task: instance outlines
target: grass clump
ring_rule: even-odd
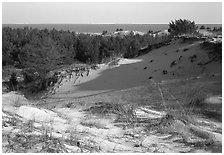
[[[122,126],[132,125],[136,123],[137,119],[135,112],[135,107],[133,105],[129,104],[114,103],[106,102],[97,102],[99,103],[95,103],[95,105],[85,110],[86,111],[90,112],[92,114],[97,114],[102,116],[102,115],[106,116],[105,115],[115,114],[117,116],[115,122],[116,123],[120,124],[121,122]]]
[[[72,136],[64,137],[62,133],[62,137],[54,136],[54,134],[51,126],[43,125],[39,127],[34,126],[35,121],[33,120],[26,121],[24,122],[19,116],[6,112],[4,112],[3,121],[2,147],[4,153],[65,153],[72,152],[76,153],[80,152],[80,148],[76,142],[75,145],[71,145],[74,147],[74,146],[78,149],[72,150],[71,150],[65,146],[70,145],[71,141],[74,141]],[[72,133],[68,133],[68,135],[74,134]]]
[[[84,111],[88,111],[92,113],[93,114],[111,114],[124,115],[133,116],[134,114],[134,106],[132,105],[128,105],[116,103],[104,102],[97,102],[99,103],[95,103],[95,105]]]

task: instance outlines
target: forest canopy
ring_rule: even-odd
[[[14,29],[9,27],[3,27],[2,50],[2,66],[12,65],[18,68],[34,67],[40,69],[44,69],[47,71],[58,65],[62,65],[74,63],[74,61],[80,61],[84,63],[90,63],[94,64],[98,63],[102,63],[111,59],[115,57],[121,57],[132,58],[137,56],[139,50],[143,47],[145,47],[165,41],[169,39],[169,36],[156,36],[154,37],[148,34],[142,35],[144,36],[130,34],[122,36],[110,36],[83,34],[77,34],[74,32],[57,30],[55,29],[50,30],[46,29],[42,30],[35,28],[29,28],[27,27]]]

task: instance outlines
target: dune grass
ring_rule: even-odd
[[[73,129],[69,129],[67,132],[67,136],[64,136],[64,133],[61,133],[61,137],[55,136],[55,132],[52,130],[52,126],[43,124],[42,123],[41,127],[36,127],[35,124],[36,123],[34,120],[24,121],[18,115],[12,114],[8,112],[4,112],[3,123],[3,135],[2,133],[3,143],[2,145],[3,149],[3,153],[71,153],[94,152],[100,152],[97,149],[89,145],[89,146],[85,144],[81,144],[80,139],[75,136],[76,135],[81,134]],[[14,128],[9,132],[7,132],[7,128]]]
[[[117,126],[123,127],[124,130],[129,129],[135,129],[135,127],[145,127],[146,132],[147,131],[166,132],[165,128],[172,126],[172,123],[178,120],[179,121],[186,126],[191,125],[198,125],[196,119],[203,116],[200,112],[204,105],[203,102],[206,96],[206,93],[202,87],[198,87],[197,89],[193,88],[190,90],[185,89],[177,95],[183,99],[181,100],[172,94],[175,93],[169,90],[173,88],[168,89],[163,85],[158,85],[157,87],[158,91],[155,93],[160,97],[161,105],[158,105],[160,110],[166,113],[163,117],[154,119],[150,118],[145,118],[143,119],[138,117],[135,110],[141,106],[145,107],[147,106],[144,102],[136,104],[134,104],[135,102],[124,103],[102,102],[97,102],[93,105],[85,110],[87,112],[91,115],[98,115],[101,117],[113,115],[117,116],[114,124]],[[11,117],[9,120],[3,119],[3,126],[12,126],[18,128],[20,132],[12,133],[4,133],[3,138],[6,142],[4,146],[5,149],[4,152],[25,153],[29,153],[33,152],[38,153],[67,153],[71,152],[75,153],[86,152],[102,152],[93,144],[81,143],[81,139],[75,136],[81,134],[73,129],[67,131],[69,136],[55,137],[53,132],[50,126],[43,126],[40,128],[35,128],[34,121],[22,122],[20,118],[16,116],[11,115],[8,113]],[[191,132],[205,139],[205,141],[197,142],[189,142],[185,140],[179,142],[194,147],[195,149],[200,148],[210,147],[215,151],[220,150],[220,146],[216,149],[216,144],[209,140],[210,137],[206,138],[206,132],[202,132],[196,129]],[[98,124],[81,122],[81,125],[90,127],[90,128],[99,126]],[[70,150],[68,146],[75,146],[77,150]],[[136,99],[133,95],[136,93],[132,93],[132,99]],[[40,135],[33,134],[38,132]],[[174,132],[171,134],[180,134]],[[152,100],[149,102],[153,102]]]

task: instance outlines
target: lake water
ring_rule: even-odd
[[[41,29],[48,29],[50,30],[54,28],[57,30],[61,30],[79,32],[85,32],[96,33],[100,33],[104,30],[105,30],[109,32],[114,32],[118,27],[119,29],[121,28],[124,30],[128,30],[144,32],[148,32],[149,30],[156,31],[160,30],[164,30],[168,29],[168,24],[3,24],[3,27],[19,28],[28,27],[36,28]],[[220,24],[203,24],[205,27],[210,27],[210,28],[223,26]],[[198,23],[199,28],[202,24],[199,24]]]

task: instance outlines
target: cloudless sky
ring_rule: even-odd
[[[5,2],[2,5],[2,24],[13,24],[20,23],[31,24],[66,23],[79,23],[83,24],[96,23],[117,23],[115,24],[124,23],[163,23],[168,24],[171,20],[178,19],[187,19],[192,20],[199,24],[200,23],[222,23],[222,2],[159,2],[158,3],[154,2],[123,2],[121,3],[117,2],[113,3],[105,2],[106,3],[101,2],[71,3],[61,2],[57,3],[49,2],[48,3],[42,2],[31,3],[25,2],[18,2],[20,3],[12,2],[9,3]]]

